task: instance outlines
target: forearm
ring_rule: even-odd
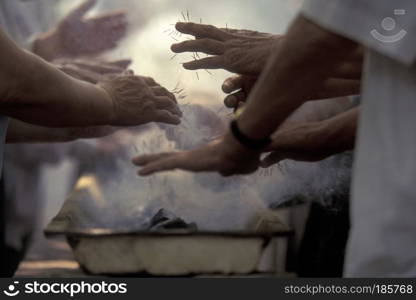
[[[2,81],[0,88],[0,113],[31,123],[46,126],[77,126],[86,125],[91,126],[108,124],[111,119],[112,103],[111,99],[105,91],[94,85],[73,79],[36,56],[20,49],[0,31],[0,77]]]
[[[320,89],[315,92],[317,93],[312,94],[308,100],[318,100],[325,99],[342,97],[354,95],[357,95],[361,93],[361,80],[349,79],[333,78],[329,78],[320,85]]]
[[[67,142],[79,139],[96,138],[102,137],[114,132],[113,128],[108,126],[98,127],[86,127],[64,128],[55,128],[39,126],[26,123],[15,119],[11,119],[8,127],[6,139],[6,143],[10,144],[19,143],[46,143]]]
[[[354,51],[356,44],[351,41],[326,31],[301,16],[296,19],[284,41],[276,47],[276,51],[269,60],[268,65],[259,80],[249,98],[248,103],[238,122],[241,130],[250,137],[258,139],[270,136],[291,113],[303,103],[318,93],[323,84],[334,72],[339,64]]]

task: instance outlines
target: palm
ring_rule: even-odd
[[[85,18],[85,14],[92,8],[96,2],[95,0],[87,0],[73,11],[59,24],[57,32],[65,54],[72,56],[87,55],[94,55],[104,51],[115,47],[120,39],[124,36],[127,28],[124,12],[114,12],[92,18]]]
[[[246,30],[226,29],[221,29],[213,26],[191,23],[178,23],[175,28],[182,33],[193,35],[196,39],[172,45],[172,51],[177,53],[186,52],[202,52],[213,56],[196,60],[191,62],[185,63],[184,67],[191,70],[200,69],[224,69],[236,73],[244,75],[258,76],[262,71],[273,49],[281,38],[280,36]]]

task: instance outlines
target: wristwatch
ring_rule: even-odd
[[[249,149],[257,151],[267,148],[271,143],[272,141],[270,137],[269,137],[262,139],[253,139],[249,137],[248,137],[239,129],[238,125],[237,120],[233,120],[231,123],[230,128],[231,132],[236,140],[239,141],[240,144]]]

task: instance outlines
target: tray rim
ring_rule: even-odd
[[[220,237],[243,238],[255,238],[290,237],[294,235],[294,230],[291,229],[273,232],[238,231],[197,231],[177,230],[155,231],[132,231],[126,230],[126,231],[101,228],[93,228],[89,229],[75,229],[64,231],[43,230],[46,237],[63,236],[78,238],[92,238],[136,236],[137,237],[190,237],[203,236]]]

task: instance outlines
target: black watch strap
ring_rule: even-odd
[[[238,126],[237,121],[238,120],[232,120],[230,128],[233,135],[243,146],[252,150],[261,150],[265,148],[270,145],[272,141],[269,137],[262,139],[253,139],[248,137],[243,133],[241,131]]]

